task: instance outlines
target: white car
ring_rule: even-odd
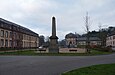
[[[44,47],[40,46],[39,49],[42,49]]]

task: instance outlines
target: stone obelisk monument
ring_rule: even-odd
[[[59,53],[58,41],[58,37],[56,35],[56,22],[55,17],[52,17],[52,35],[50,36],[50,40],[49,53]]]

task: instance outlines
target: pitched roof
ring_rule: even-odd
[[[89,40],[92,41],[99,41],[101,40],[97,37],[90,37]],[[77,37],[77,41],[86,41],[86,37],[79,37],[78,39]]]
[[[11,22],[4,19],[0,18],[0,22],[6,23],[6,24],[4,24],[4,27],[11,27],[11,26],[14,26],[17,27],[19,29],[24,30],[19,32],[27,33],[26,34],[33,35],[33,36],[38,36],[38,34],[27,28],[17,24],[15,24],[16,23]],[[7,25],[6,24],[7,24]],[[5,26],[6,25],[6,26]]]
[[[65,38],[76,38],[76,35],[72,33],[70,33],[66,35]]]

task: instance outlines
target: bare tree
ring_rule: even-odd
[[[49,36],[46,36],[45,41],[48,42],[49,42]]]
[[[89,40],[90,37],[89,32],[90,32],[89,28],[90,30],[89,18],[88,13],[87,11],[85,18],[85,25],[86,37],[86,48],[88,53],[90,53],[90,48],[89,50],[90,44],[90,38]]]
[[[44,42],[45,38],[43,35],[40,35],[39,38],[39,46],[43,46],[43,45],[45,41]]]
[[[46,36],[45,40],[45,44],[44,44],[46,48],[49,47],[50,42],[48,41],[50,41],[49,36]]]
[[[99,22],[98,28],[99,26],[99,32],[102,28],[102,24]]]
[[[101,28],[103,27],[107,26],[106,27],[109,25],[102,25],[100,22],[98,28],[99,26],[99,37],[101,40],[101,46],[104,47],[106,46],[106,41],[107,33],[107,29],[105,28]]]

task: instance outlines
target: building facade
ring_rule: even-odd
[[[76,47],[77,41],[76,40],[77,38],[75,34],[71,33],[70,33],[65,36],[66,46],[71,47]]]
[[[39,35],[36,33],[26,28],[14,23],[8,21],[1,18],[0,19],[0,48],[18,48],[16,49],[25,48],[35,48],[39,46]]]
[[[89,38],[90,44],[90,46],[93,47],[101,45],[101,40],[97,37],[91,37]],[[86,37],[81,37],[77,38],[77,45],[85,46],[86,44]]]
[[[114,34],[107,36],[106,41],[106,46],[109,47],[113,47],[111,48],[115,50],[115,32]]]

